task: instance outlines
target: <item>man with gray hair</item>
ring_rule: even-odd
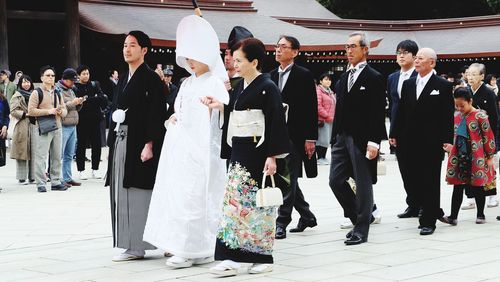
[[[370,223],[372,219],[373,197],[373,190],[372,186],[377,180],[377,160],[381,140],[386,139],[385,114],[386,98],[382,75],[366,63],[369,51],[369,40],[364,32],[354,32],[349,37],[345,46],[347,58],[350,66],[349,70],[341,76],[335,87],[337,99],[335,118],[332,136],[333,140],[329,185],[344,210],[344,216],[350,219],[354,227],[346,236],[345,245],[354,245],[363,243],[367,241]],[[356,193],[354,193],[347,181],[351,177],[355,180],[356,186]]]
[[[407,175],[408,185],[412,185],[411,189],[419,192],[422,205],[422,215],[420,219],[420,235],[430,235],[435,231],[437,219],[443,220],[444,213],[440,206],[440,191],[441,167],[444,156],[443,144],[448,143],[453,144],[454,102],[452,92],[452,83],[436,75],[433,71],[436,65],[437,56],[434,50],[430,48],[423,48],[418,51],[415,61],[415,68],[418,75],[403,82],[399,107],[391,129],[389,143],[396,147],[398,158],[404,158],[408,165]]]

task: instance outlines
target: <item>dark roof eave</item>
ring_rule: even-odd
[[[274,17],[277,19],[290,23],[308,28],[334,29],[365,30],[403,31],[435,30],[446,29],[467,28],[474,27],[496,26],[500,25],[500,15],[494,15],[492,16],[486,16],[462,18],[426,20],[412,20],[398,21],[376,20],[341,19],[312,19],[304,18],[282,17]]]

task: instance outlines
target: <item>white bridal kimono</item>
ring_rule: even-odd
[[[211,116],[208,107],[201,103],[200,98],[206,96],[212,96],[227,105],[229,98],[228,93],[221,79],[215,76],[210,71],[198,77],[193,75],[183,82],[175,102],[175,115],[177,119],[176,124],[169,124],[166,133],[160,158],[143,239],[155,246],[183,258],[197,258],[213,256],[215,247],[216,233],[219,221],[224,192],[226,172],[225,161],[220,158],[221,138],[222,133],[218,110],[212,110]]]

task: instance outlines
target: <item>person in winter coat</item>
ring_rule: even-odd
[[[14,126],[10,156],[11,158],[16,160],[16,177],[21,185],[28,184],[27,179],[30,183],[34,183],[34,167],[32,163],[32,158],[31,149],[33,146],[32,137],[32,132],[34,127],[30,122],[28,116],[28,104],[30,96],[33,91],[34,87],[32,79],[27,75],[22,75],[19,80],[16,91],[11,100],[11,114],[13,118],[10,126]]]
[[[335,94],[330,88],[332,82],[329,73],[324,73],[319,78],[319,83],[316,88],[318,103],[318,139],[316,143],[316,149],[319,165],[329,165],[330,163],[326,158],[327,149],[330,144],[330,141],[332,133],[333,118],[335,113],[336,99]]]

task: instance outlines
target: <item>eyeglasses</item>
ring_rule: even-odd
[[[281,49],[281,50],[286,49],[292,49],[292,47],[290,46],[288,46],[284,44],[277,44],[275,47],[276,50]]]
[[[50,77],[55,77],[55,74],[46,74],[43,76]]]
[[[412,52],[409,52],[405,50],[405,51],[400,52],[402,51],[397,51],[396,54],[398,56],[402,55],[405,56],[409,54],[410,53]]]
[[[343,47],[345,47],[345,50],[354,49],[358,47],[361,47],[361,45],[351,44],[347,44]]]

